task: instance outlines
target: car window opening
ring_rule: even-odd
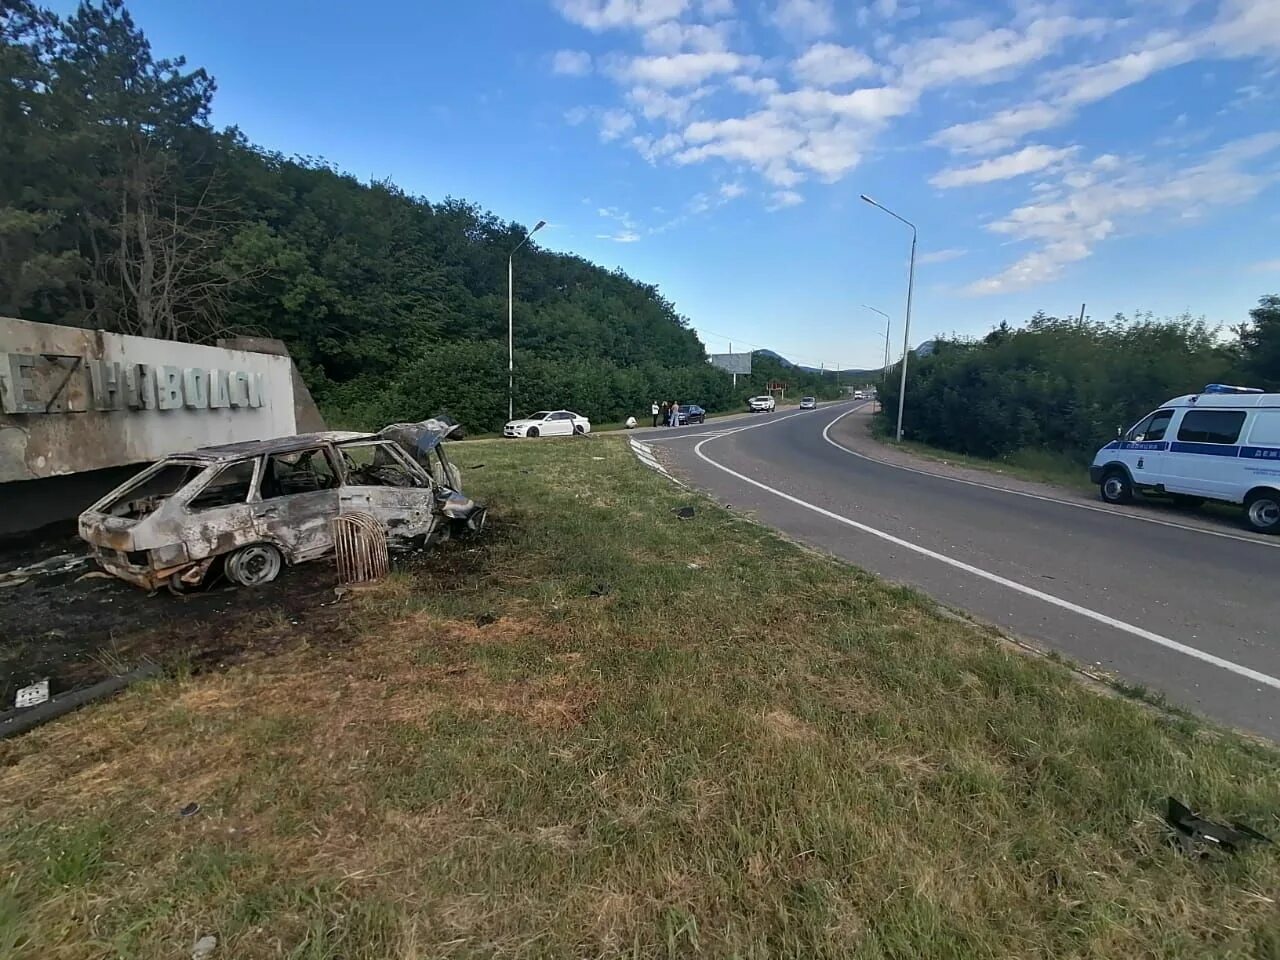
[[[102,505],[101,510],[108,515],[122,519],[139,520],[153,513],[166,500],[183,487],[204,469],[203,465],[175,462],[163,462],[154,472],[145,473],[123,491],[112,501]]]

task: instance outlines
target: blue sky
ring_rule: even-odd
[[[388,177],[426,198],[464,197],[523,224],[549,220],[537,241],[656,283],[715,350],[763,345],[807,363],[875,366],[881,360],[883,321],[861,303],[891,314],[895,351],[901,347],[909,230],[857,198],[864,192],[917,224],[920,238],[912,343],[938,333],[980,334],[1002,320],[1021,322],[1039,308],[1051,312],[1190,312],[1224,324],[1239,322],[1261,294],[1280,291],[1280,5],[1279,0],[1137,0],[981,3],[964,0],[481,0],[363,4],[230,0],[214,5],[135,0],[129,6],[159,55],[183,54],[218,78],[214,122],[239,125],[253,142],[291,154],[321,156],[363,179]]]

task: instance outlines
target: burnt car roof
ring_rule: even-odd
[[[378,440],[377,434],[346,431],[324,431],[313,433],[212,446],[172,456],[205,460],[215,462],[256,456],[266,453],[286,453],[308,448],[325,442],[340,443],[361,440]]]

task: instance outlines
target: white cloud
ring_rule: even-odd
[[[556,5],[561,14],[567,19],[594,32],[600,32],[611,29],[644,28],[682,15],[688,6],[688,0],[556,0]]]
[[[720,196],[726,200],[736,199],[741,196],[746,192],[746,188],[740,183],[736,182],[732,182],[722,184],[719,189]]]
[[[914,92],[893,87],[861,88],[844,94],[810,88],[773,95],[768,100],[769,106],[776,111],[806,114],[823,114],[859,120],[872,123],[909,113],[918,98]]]
[[[700,5],[701,12],[704,17],[711,18],[729,16],[734,13],[734,4],[733,0],[701,0]]]
[[[714,76],[754,70],[761,64],[760,58],[722,51],[636,57],[613,66],[615,76],[639,83],[662,87],[679,87],[699,84]]]
[[[1026,288],[1057,278],[1065,266],[1088,257],[1096,246],[1123,228],[1136,229],[1157,214],[1183,221],[1193,220],[1214,208],[1248,202],[1280,178],[1280,171],[1272,167],[1259,172],[1248,169],[1248,163],[1280,150],[1280,133],[1265,133],[1227,143],[1193,166],[1143,169],[1130,165],[1109,179],[1092,178],[1076,189],[1065,182],[988,225],[991,232],[1035,245],[1035,249],[998,274],[974,282],[966,290],[973,295],[998,294]]]
[[[638,241],[641,237],[634,222],[629,213],[614,207],[602,207],[597,210],[598,217],[616,222],[618,228],[610,233],[597,234],[597,239],[603,239],[621,243],[630,243]]]
[[[672,122],[680,122],[685,119],[694,103],[712,93],[710,88],[698,87],[682,95],[674,95],[663,90],[644,86],[637,86],[628,91],[626,98],[631,105],[640,111],[645,118],[651,120],[662,119]]]
[[[1061,88],[1062,92],[1058,102],[1063,106],[1074,107],[1099,101],[1164,69],[1188,62],[1196,57],[1196,45],[1185,40],[1157,41],[1153,44],[1098,64],[1069,68],[1054,75],[1050,83]]]
[[[1016,152],[990,158],[970,167],[944,169],[930,178],[930,184],[943,189],[1005,180],[1044,170],[1067,159],[1076,151],[1074,147],[1056,149],[1041,145],[1030,145]]]
[[[675,155],[676,162],[685,165],[714,157],[746,163],[762,171],[768,179],[780,186],[794,186],[800,179],[789,167],[788,158],[805,144],[806,136],[773,111],[765,110],[744,117],[713,121],[699,121],[691,124],[684,130],[684,139],[690,146]]]
[[[857,49],[824,42],[813,45],[792,64],[792,72],[803,81],[819,86],[829,86],[848,82],[875,72],[876,65],[868,56]]]
[[[778,92],[780,88],[778,81],[770,77],[732,76],[729,80],[729,85],[735,90],[742,93],[764,97]]]
[[[917,257],[917,262],[923,265],[941,263],[951,261],[957,259],[966,255],[968,251],[964,249],[954,248],[949,248],[940,250],[927,252]]]
[[[668,133],[656,139],[645,136],[637,136],[632,138],[631,144],[647,162],[654,164],[659,160],[672,154],[681,148],[684,143],[683,138],[677,133]]]
[[[679,21],[666,21],[647,30],[643,37],[643,44],[647,50],[662,53],[674,53],[686,50],[697,52],[722,52],[728,49],[730,22],[724,22],[712,25],[683,23]]]
[[[831,33],[836,28],[836,19],[832,0],[779,0],[772,16],[773,23],[786,34],[802,38],[822,36]]]
[[[771,196],[771,202],[766,208],[771,211],[798,205],[804,202],[804,197],[796,191],[790,190],[775,191]]]
[[[603,112],[600,117],[600,136],[602,140],[608,142],[619,138],[633,130],[635,126],[635,119],[629,112],[618,109],[611,109]]]
[[[1206,41],[1221,53],[1231,56],[1246,56],[1270,53],[1280,53],[1280,5],[1273,0],[1223,0],[1217,20],[1206,36]]]
[[[567,123],[574,126],[580,125],[590,117],[591,111],[581,105],[570,109],[565,112],[564,117]]]
[[[898,48],[891,57],[902,69],[904,85],[921,89],[962,82],[975,83],[992,83],[1009,78],[1023,68],[1057,51],[1068,38],[1099,32],[1107,23],[1099,19],[1084,20],[1061,16],[1032,20],[1021,30],[1004,27],[971,34],[971,30],[958,28],[953,35],[929,38]]]
[[[856,168],[862,158],[862,150],[870,138],[864,129],[838,123],[830,128],[810,131],[805,145],[795,152],[792,159],[798,165],[813,171],[825,182],[834,182]]]
[[[1261,273],[1280,273],[1280,259],[1269,260],[1252,263],[1249,268],[1251,271]]]
[[[1037,101],[999,112],[986,119],[953,125],[937,133],[931,142],[959,152],[986,153],[1004,149],[1016,143],[1024,135],[1053,127],[1070,115],[1068,111],[1044,102]]]
[[[560,50],[555,53],[552,59],[552,70],[554,74],[570,76],[584,76],[590,73],[592,68],[592,59],[589,53],[583,51],[567,50]]]

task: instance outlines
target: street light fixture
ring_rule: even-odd
[[[898,413],[896,429],[896,439],[901,442],[903,435],[903,422],[910,329],[914,276],[914,266],[917,241],[917,231],[915,225],[864,194],[861,199],[886,213],[908,226],[912,232],[909,272],[909,277],[904,334],[901,381],[898,404]]]
[[[534,233],[546,226],[546,220],[540,220],[510,252],[508,264],[508,325],[509,369],[509,401],[508,420],[514,419],[513,400],[514,367],[513,360],[513,306],[514,302],[513,275],[513,261],[515,253],[528,242]]]
[[[887,377],[889,368],[890,324],[890,318],[888,314],[876,308],[866,304],[861,304],[864,308],[876,313],[883,317],[886,321],[886,328],[883,338],[885,343],[884,354],[884,360],[882,380],[882,385]]]

